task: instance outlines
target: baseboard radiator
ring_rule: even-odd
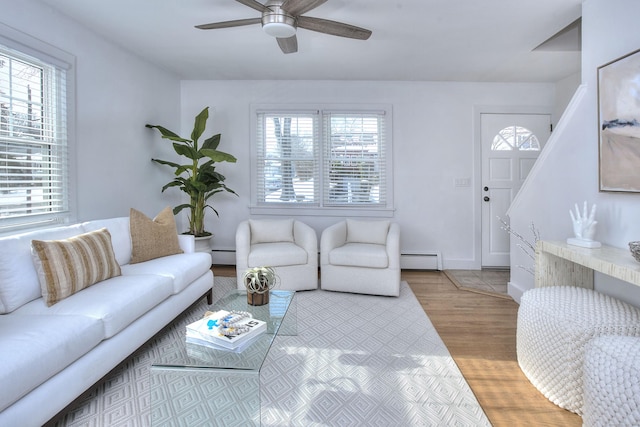
[[[414,270],[442,270],[442,258],[440,252],[431,252],[427,253],[401,253],[400,263],[401,269]]]
[[[236,265],[236,259],[235,250],[231,249],[212,249],[212,259],[214,265]]]
[[[400,265],[402,269],[415,270],[442,270],[442,260],[440,252],[430,252],[428,253],[401,253]],[[236,261],[235,256],[235,250],[229,249],[212,249],[213,264],[222,265],[235,265]]]

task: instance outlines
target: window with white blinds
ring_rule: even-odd
[[[320,108],[315,110],[289,112],[274,110],[256,111],[254,154],[256,159],[255,174],[252,181],[256,196],[254,201],[256,206],[336,208],[386,208],[390,207],[389,191],[390,185],[388,181],[390,160],[388,156],[390,142],[386,133],[388,116],[387,111],[337,110]]]
[[[324,205],[329,206],[352,205],[386,205],[386,192],[385,177],[386,177],[384,115],[379,113],[358,114],[360,113],[326,113],[323,117],[323,126],[325,138],[324,151],[324,176],[329,178],[324,180]]]
[[[52,220],[68,211],[68,168],[66,114],[66,70],[4,46],[0,45],[0,229],[4,229]]]
[[[317,204],[320,192],[318,186],[320,161],[319,156],[318,133],[318,113],[287,114],[281,113],[258,113],[257,166],[256,182],[258,197],[262,203],[292,203]]]

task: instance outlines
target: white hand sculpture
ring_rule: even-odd
[[[575,205],[575,215],[570,209],[570,214],[573,224],[574,233],[576,238],[582,240],[592,241],[595,234],[597,221],[594,221],[596,209],[596,204],[593,205],[589,216],[587,216],[587,203],[585,200],[583,207],[583,212],[581,216],[577,203]]]

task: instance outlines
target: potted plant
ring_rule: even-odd
[[[271,267],[254,267],[247,270],[243,276],[245,286],[247,290],[247,301],[249,305],[259,306],[264,305],[269,303],[269,291],[277,284],[277,276],[274,269]]]
[[[209,208],[219,215],[216,209],[209,204],[209,199],[216,194],[223,191],[237,195],[234,191],[224,184],[226,177],[215,170],[216,163],[223,162],[235,163],[237,159],[233,155],[217,150],[222,135],[216,134],[210,137],[200,144],[199,140],[205,130],[208,117],[208,107],[206,107],[196,116],[191,139],[183,138],[162,126],[146,124],[147,128],[157,129],[161,134],[162,138],[173,141],[173,148],[177,154],[187,159],[186,164],[152,158],[154,162],[174,168],[175,178],[162,187],[162,192],[171,187],[177,187],[188,195],[190,201],[173,208],[174,216],[187,207],[189,211],[189,230],[184,234],[193,234],[196,238],[213,236],[204,227],[205,209]]]

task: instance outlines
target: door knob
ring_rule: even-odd
[[[489,189],[488,185],[487,187],[486,185],[483,189],[484,191],[488,191]]]
[[[486,202],[490,201],[490,197],[486,196],[484,198],[485,203]]]

